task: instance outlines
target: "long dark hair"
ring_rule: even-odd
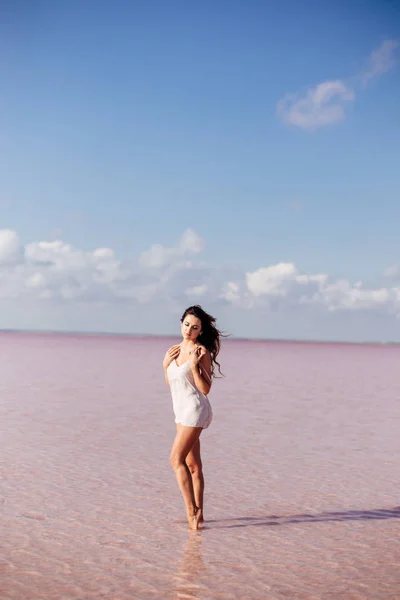
[[[227,337],[227,335],[218,330],[215,324],[216,323],[216,319],[205,311],[200,305],[194,305],[187,308],[182,315],[181,322],[183,322],[187,315],[192,315],[201,320],[202,332],[197,338],[198,342],[206,348],[210,352],[211,358],[211,375],[215,378],[215,365],[216,365],[221,376],[223,376],[221,371],[219,362],[216,360],[220,350],[221,342],[221,337]]]

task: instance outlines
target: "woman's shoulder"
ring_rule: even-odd
[[[211,356],[210,352],[203,344],[199,344],[199,347],[205,350],[205,353],[209,356]]]
[[[202,359],[203,364],[204,362],[209,365],[211,364],[212,357],[210,351],[203,345],[199,346],[205,351],[203,356]]]

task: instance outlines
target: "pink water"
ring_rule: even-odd
[[[400,347],[226,341],[220,358],[226,379],[215,382],[210,398],[214,412],[213,424],[201,437],[206,480],[206,528],[200,532],[188,532],[182,502],[168,460],[174,429],[171,401],[161,371],[162,355],[173,340],[77,336],[0,334],[0,424],[1,445],[0,594],[1,600],[175,599],[179,598],[275,600],[400,599]]]

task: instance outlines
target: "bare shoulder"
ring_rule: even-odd
[[[209,351],[203,346],[200,347],[203,349],[204,349],[204,353],[202,357],[201,358],[201,363],[208,371],[211,366],[211,355]]]

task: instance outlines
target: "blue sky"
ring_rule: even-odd
[[[328,339],[400,339],[400,206],[399,195],[400,71],[399,66],[400,10],[396,2],[371,0],[347,2],[291,1],[205,2],[65,2],[6,0],[0,31],[0,157],[0,327],[75,329],[172,333],[178,313],[190,300],[211,308],[232,333],[243,336]],[[158,260],[143,259],[155,244]],[[92,255],[97,248],[109,248],[109,254]],[[98,267],[99,256],[113,265]],[[108,277],[98,280],[99,270]]]

